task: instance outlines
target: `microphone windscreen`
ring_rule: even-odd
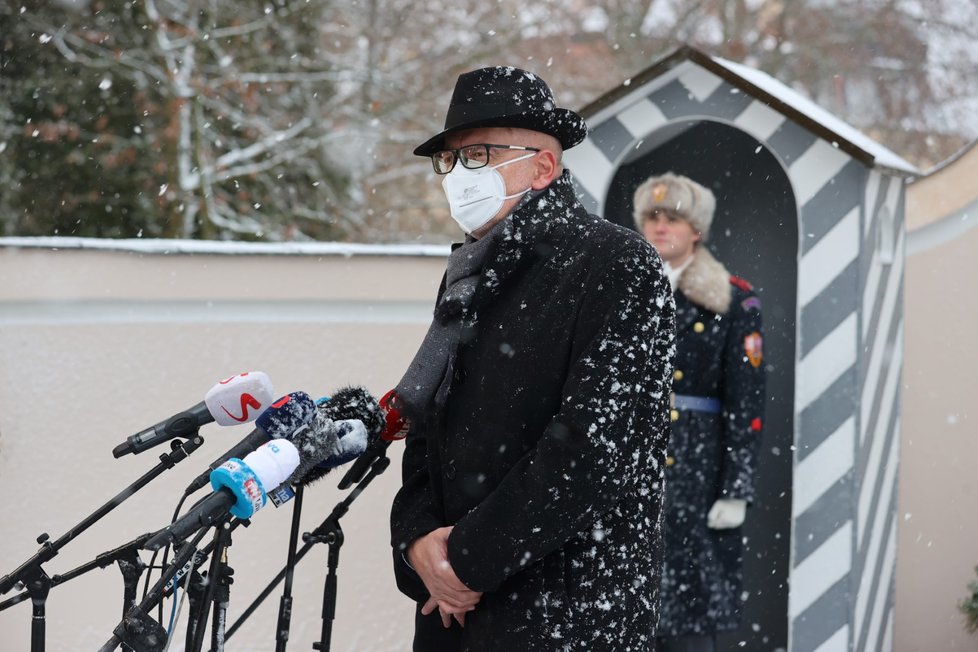
[[[287,439],[278,439],[269,442],[259,447],[244,458],[243,462],[252,469],[261,482],[263,489],[266,493],[283,483],[294,471],[300,465],[301,455],[296,446]]]
[[[181,523],[198,522],[197,530],[202,525],[213,523],[209,519],[224,506],[224,500],[214,495],[221,493],[222,488],[230,491],[234,496],[234,502],[229,511],[239,519],[248,519],[266,503],[267,492],[278,485],[295,470],[300,456],[289,440],[276,440],[265,444],[246,456],[244,460],[233,458],[210,472],[210,483],[215,492],[192,508],[173,525],[172,529],[183,529]],[[198,519],[201,515],[206,516],[207,523]]]
[[[342,465],[355,459],[364,453],[369,441],[369,435],[363,422],[357,419],[343,420],[335,422],[337,430],[337,444],[336,451],[327,459],[319,465],[331,468]]]
[[[379,437],[386,427],[386,417],[377,400],[365,388],[357,386],[348,386],[337,390],[328,401],[320,405],[319,409],[330,419],[334,421],[354,419],[361,420],[372,438]]]
[[[316,415],[316,405],[312,398],[304,392],[298,391],[284,396],[271,405],[256,419],[256,426],[266,433],[271,439],[286,438],[291,437],[298,429],[312,421]]]
[[[291,439],[299,453],[300,459],[299,465],[288,479],[288,483],[294,485],[301,484],[305,475],[312,469],[335,453],[338,448],[337,429],[335,423],[320,411],[307,427],[301,429],[294,434]]]
[[[385,416],[385,427],[381,435],[384,440],[391,442],[403,439],[408,435],[410,428],[410,420],[401,412],[401,400],[392,388],[380,398],[379,404]]]
[[[271,381],[265,372],[256,371],[238,374],[218,382],[205,394],[204,402],[208,411],[217,423],[222,426],[235,425],[252,421],[269,406],[274,396]]]
[[[289,482],[295,485],[308,485],[327,475],[331,470],[356,458],[363,454],[366,450],[369,436],[365,427],[360,420],[342,420],[334,422],[322,416],[322,421],[329,424],[329,429],[331,441],[329,446],[324,446],[315,454],[322,455],[317,463],[301,467],[293,475]]]

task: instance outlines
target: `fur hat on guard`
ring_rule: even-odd
[[[544,80],[532,73],[515,67],[499,66],[484,68],[461,74],[458,78],[446,117],[444,129],[416,148],[413,153],[419,156],[428,156],[445,148],[445,136],[452,132],[483,127],[500,127],[521,128],[542,132],[555,137],[565,151],[582,142],[587,135],[587,127],[583,118],[572,110],[557,107],[551,90]]]
[[[707,240],[715,209],[715,197],[709,189],[687,177],[668,172],[660,176],[651,177],[641,184],[635,192],[633,202],[633,214],[637,229],[641,231],[645,216],[655,209],[665,210],[684,218],[701,236],[701,241]]]

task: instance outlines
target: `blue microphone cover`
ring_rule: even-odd
[[[298,429],[312,421],[316,415],[316,403],[306,392],[297,391],[284,396],[268,407],[256,420],[256,426],[262,430],[272,439],[285,438],[291,437]]]

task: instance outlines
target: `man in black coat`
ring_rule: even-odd
[[[701,243],[708,237],[716,202],[711,191],[688,177],[668,173],[648,179],[634,192],[635,225],[659,251],[675,293],[677,340],[673,388],[672,431],[667,453],[662,599],[658,649],[662,652],[714,652],[716,633],[734,630],[739,626],[742,588],[741,528],[748,504],[754,499],[754,468],[761,435],[765,379],[763,366],[760,300],[746,281],[730,274]]]
[[[468,236],[454,248],[437,298],[432,325],[396,392],[398,405],[413,421],[403,457],[403,484],[394,501],[391,518],[395,573],[399,589],[417,603],[414,650],[451,651],[652,650],[657,617],[661,556],[661,503],[674,343],[674,309],[670,288],[655,250],[639,235],[587,213],[576,198],[570,177],[561,165],[562,151],[583,141],[587,127],[577,113],[557,107],[547,83],[526,70],[493,66],[459,76],[443,130],[416,149],[415,154],[429,156],[442,181],[453,216]]]

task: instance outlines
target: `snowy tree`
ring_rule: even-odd
[[[316,239],[369,241],[445,241],[458,236],[429,163],[410,154],[413,147],[441,128],[457,74],[484,65],[511,64],[542,74],[562,105],[577,109],[631,78],[685,41],[710,53],[755,66],[788,84],[926,170],[978,135],[973,93],[978,74],[973,0],[609,0],[597,6],[580,0],[547,0],[540,2],[453,0],[420,6],[409,0],[128,0],[39,0],[0,9],[0,178],[0,223],[3,233],[258,239]]]
[[[576,53],[568,60],[555,54],[553,44],[549,44],[556,71],[553,84],[562,96],[570,88],[575,98],[586,92],[585,103],[641,71],[682,43],[689,43],[711,54],[756,67],[789,85],[925,170],[942,161],[978,135],[974,89],[978,81],[978,19],[973,0],[612,0],[598,7],[581,5],[561,12],[564,28],[566,51]],[[609,83],[609,76],[618,74],[616,82]],[[582,59],[597,64],[589,69]]]
[[[0,203],[2,232],[10,234],[80,234],[109,237],[135,234],[142,231],[149,235],[160,235],[150,193],[141,180],[152,168],[151,158],[141,154],[150,145],[137,126],[138,90],[124,81],[114,85],[100,70],[80,69],[65,60],[52,45],[53,33],[26,28],[20,7],[13,5],[0,6],[0,145]],[[45,5],[55,16],[63,9],[55,3]],[[119,94],[132,99],[130,104],[118,103]]]
[[[50,47],[39,51],[49,58],[52,46],[63,59],[67,79],[98,79],[98,87],[116,99],[97,119],[106,119],[104,141],[136,143],[138,161],[150,165],[137,171],[126,165],[117,170],[122,183],[133,183],[144,211],[156,214],[152,234],[174,237],[279,239],[305,230],[325,238],[343,236],[349,216],[333,209],[344,204],[345,174],[326,154],[327,143],[338,136],[321,119],[322,104],[331,97],[335,74],[320,65],[315,28],[322,13],[317,6],[299,2],[280,7],[215,0],[180,2],[149,0],[122,4],[95,2],[67,8],[51,3],[20,11],[19,28]],[[80,225],[70,232],[90,235],[103,218],[76,206],[71,208]],[[88,142],[75,148],[87,165],[103,166],[104,146],[94,153]],[[35,76],[36,92],[26,82],[13,89],[16,96],[44,94],[49,80]],[[59,99],[77,115],[78,104],[66,93]],[[48,218],[37,211],[25,210],[41,223]],[[98,180],[100,186],[117,178],[108,173]],[[111,112],[130,113],[129,119],[121,120]],[[29,123],[39,119],[36,113],[25,117]],[[54,192],[63,192],[63,184],[52,185]]]

